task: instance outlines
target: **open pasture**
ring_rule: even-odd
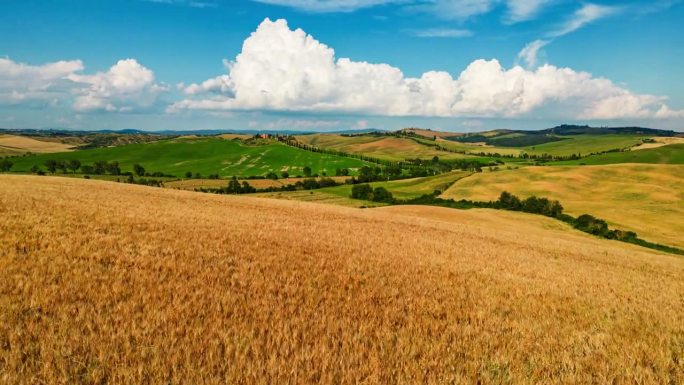
[[[577,160],[569,161],[554,162],[554,164],[561,165],[576,165],[580,164],[593,165],[615,164],[622,163],[641,163],[664,164],[684,164],[684,144],[679,143],[675,144],[670,144],[654,148],[645,149],[634,151],[630,151],[614,152],[591,156]]]
[[[147,143],[45,155],[38,155],[16,159],[13,171],[29,171],[33,165],[42,166],[47,159],[63,160],[78,159],[84,164],[91,164],[97,161],[118,161],[123,171],[132,171],[134,163],[141,164],[147,171],[154,172],[158,171],[175,176],[183,176],[186,172],[199,173],[203,176],[214,174],[221,176],[248,176],[263,175],[271,171],[278,173],[288,171],[292,176],[303,175],[303,168],[307,166],[311,168],[313,173],[334,175],[336,168],[358,169],[367,163],[356,159],[305,151],[271,141],[260,142],[253,145],[245,144],[238,140],[228,140],[213,138],[200,139],[180,139],[166,140]]]

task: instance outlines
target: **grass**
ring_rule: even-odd
[[[584,155],[606,151],[614,149],[622,149],[638,145],[644,139],[648,136],[632,135],[607,135],[583,135],[563,136],[564,140],[545,143],[536,146],[522,147],[521,150],[527,153],[540,155],[545,153],[558,156],[568,156],[573,154],[580,154]]]
[[[140,163],[147,171],[154,172],[158,171],[171,175],[182,176],[188,171],[206,176],[214,173],[224,177],[236,175],[241,176],[263,175],[271,171],[278,173],[286,170],[292,175],[303,174],[302,168],[309,165],[314,173],[326,172],[333,176],[336,168],[348,168],[355,169],[367,164],[359,160],[331,155],[308,152],[270,141],[261,142],[257,145],[247,145],[237,140],[226,140],[215,138],[203,138],[201,139],[182,139],[166,140],[149,143],[103,148],[66,153],[33,156],[16,159],[15,164],[12,170],[26,172],[35,164],[42,166],[46,159],[64,160],[78,159],[85,164],[91,164],[96,161],[118,161],[123,171],[132,171],[133,164]]]
[[[592,156],[578,160],[570,161],[555,162],[554,164],[561,165],[576,165],[580,164],[593,165],[613,164],[622,163],[642,163],[665,164],[684,164],[684,144],[672,144],[659,147],[633,151],[615,152]]]
[[[55,142],[42,141],[23,136],[10,135],[0,134],[0,157],[5,156],[12,156],[21,155],[29,152],[36,153],[48,153],[70,151],[72,147],[71,145]]]
[[[568,214],[575,216],[587,213],[606,220],[615,228],[634,231],[643,238],[650,241],[683,248],[684,240],[681,235],[684,231],[684,166],[673,165],[620,164],[603,166],[529,167],[512,170],[476,174],[458,181],[441,196],[446,198],[482,200],[495,200],[503,190],[508,191],[523,198],[533,195],[541,196],[560,201]]]
[[[258,193],[249,195],[254,197],[279,199],[305,202],[356,208],[368,208],[384,206],[387,204],[383,203],[355,199],[351,199],[349,194],[344,194],[340,189],[334,188],[325,188],[325,189],[293,191],[289,192],[280,192]]]
[[[183,179],[163,183],[164,187],[171,188],[189,190],[193,191],[197,188],[216,188],[225,187],[228,183],[228,179]],[[267,179],[243,179],[252,186],[258,189],[273,187],[280,187],[296,183],[304,180],[307,178],[282,178],[277,180]],[[345,180],[350,178],[343,176],[334,176],[330,178],[340,183],[344,183]]]
[[[519,213],[403,206],[363,210],[300,202],[214,195],[71,178],[1,175],[0,180],[0,373],[2,383],[23,384],[161,383],[302,384],[306,383],[373,384],[399,383],[562,384],[575,383],[656,384],[684,382],[684,260],[629,245],[592,238],[548,219]]]
[[[568,156],[574,154],[580,154],[585,155],[616,149],[628,148],[637,145],[648,136],[630,135],[575,135],[571,136],[563,136],[564,140],[545,143],[533,146],[519,147],[505,147],[489,145],[481,145],[464,143],[448,140],[439,139],[436,143],[446,148],[473,153],[487,152],[508,155],[518,155],[524,153],[539,155],[544,154],[548,154],[556,156]],[[500,137],[505,137],[518,134],[511,134]]]
[[[390,181],[369,183],[373,188],[380,187],[384,187],[393,194],[395,198],[402,199],[409,199],[418,197],[425,194],[431,194],[436,190],[444,191],[454,182],[471,174],[470,172],[462,171],[453,171],[448,173],[427,177]],[[343,185],[341,186],[331,187],[319,190],[322,192],[328,193],[348,198],[351,194],[352,185]]]
[[[436,156],[443,160],[454,159],[461,159],[469,156],[466,155],[453,153],[438,150],[434,148],[423,145],[412,139],[387,136],[363,135],[349,137],[335,134],[314,134],[310,135],[302,135],[296,137],[298,141],[321,148],[332,149],[349,153],[361,154],[386,160],[397,161],[401,161],[411,158],[430,159]]]

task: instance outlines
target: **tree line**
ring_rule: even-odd
[[[559,201],[542,197],[532,196],[522,199],[506,191],[502,192],[496,201],[476,201],[463,199],[457,200],[440,198],[441,191],[437,190],[431,194],[425,194],[416,198],[404,200],[391,199],[384,202],[395,204],[428,205],[438,206],[461,209],[480,208],[488,208],[524,212],[546,216],[568,223],[576,229],[602,238],[620,241],[635,244],[649,248],[676,254],[684,255],[684,250],[669,246],[650,242],[640,238],[635,232],[616,229],[610,229],[606,221],[588,214],[582,214],[576,218],[563,212],[563,207]],[[361,190],[358,190],[356,194],[352,193],[352,198],[369,200],[373,197],[369,191],[375,191],[368,185]]]
[[[309,178],[285,185],[279,186],[274,186],[258,189],[250,185],[248,181],[244,180],[241,183],[236,176],[233,176],[225,187],[213,188],[206,188],[204,187],[196,188],[195,191],[208,193],[223,194],[247,194],[251,193],[288,191],[307,190],[311,190],[342,185],[329,177],[323,177],[319,179],[313,178]]]

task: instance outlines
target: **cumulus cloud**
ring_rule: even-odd
[[[74,108],[79,111],[103,110],[108,111],[128,111],[140,107],[148,107],[154,103],[158,94],[168,88],[164,85],[155,84],[153,72],[140,64],[134,59],[124,59],[119,61],[106,72],[99,72],[93,75],[70,74],[67,78],[86,87],[74,91],[78,94],[74,102]]]
[[[38,65],[19,63],[7,58],[0,58],[0,103],[25,104],[39,102],[45,104],[56,105],[60,103],[71,103],[76,111],[104,110],[109,111],[128,111],[136,108],[150,106],[155,100],[158,94],[168,88],[164,85],[155,84],[153,72],[132,59],[120,60],[106,72],[100,72],[92,75],[82,74],[84,66],[80,60],[60,61]]]
[[[669,110],[663,97],[634,94],[604,78],[596,78],[587,73],[545,64],[533,71],[517,66],[505,70],[497,60],[476,60],[466,67],[457,78],[445,71],[429,71],[416,78],[405,76],[400,69],[389,65],[353,61],[347,58],[336,58],[333,49],[321,43],[300,29],[291,30],[285,20],[272,21],[266,18],[244,43],[242,51],[228,67],[228,74],[186,88],[187,98],[168,107],[170,112],[182,110],[253,110],[329,112],[395,116],[482,117],[513,117],[542,112],[556,118],[614,119],[619,118],[674,116],[681,112]]]
[[[58,102],[68,90],[72,86],[68,80],[69,76],[83,70],[83,64],[80,60],[58,61],[35,66],[23,63],[16,62],[8,58],[0,58],[0,103],[45,102],[54,104]]]

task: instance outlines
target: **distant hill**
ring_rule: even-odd
[[[566,140],[571,136],[584,135],[636,135],[669,137],[676,136],[678,133],[674,131],[639,127],[591,127],[587,125],[560,125],[555,127],[541,130],[494,130],[482,132],[450,136],[442,136],[443,139],[455,141],[463,143],[484,143],[488,145],[507,147],[518,147],[533,146],[551,142]]]
[[[566,124],[547,129],[538,131],[535,131],[541,134],[570,135],[576,135],[589,134],[593,135],[612,134],[629,134],[642,135],[665,136],[676,136],[678,133],[672,130],[666,130],[632,126],[628,127],[591,127],[587,125],[582,126],[578,125],[564,125]],[[513,131],[516,132],[522,132],[529,133],[529,131]]]

